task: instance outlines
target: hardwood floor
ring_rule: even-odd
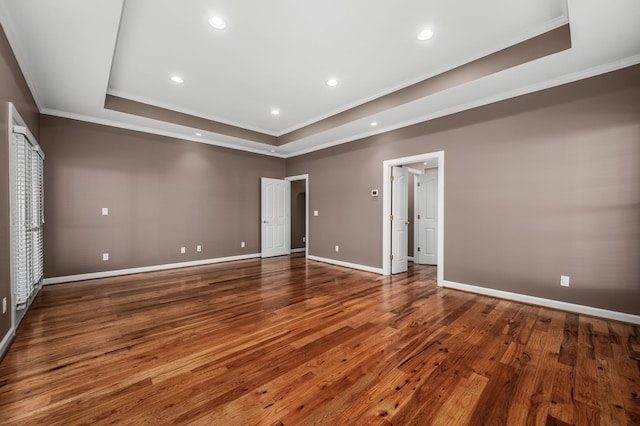
[[[48,286],[42,290],[20,327],[13,344],[0,364],[0,424],[92,424],[299,425],[303,424],[530,425],[640,425],[640,362],[629,357],[627,346],[640,344],[640,331],[631,325],[500,300],[436,287],[434,267],[412,267],[406,275],[387,277],[318,263],[298,256],[252,260]]]

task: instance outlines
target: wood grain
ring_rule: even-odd
[[[640,425],[640,363],[636,357],[640,333],[630,325],[436,287],[436,267],[412,265],[406,274],[389,277],[308,261],[299,256],[259,259],[55,285],[43,289],[30,309],[0,367],[0,425],[45,424],[49,425],[104,424],[282,425],[327,424],[430,425]]]

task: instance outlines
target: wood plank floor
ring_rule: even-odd
[[[310,261],[296,256],[262,260],[258,259],[44,287],[29,311],[0,366],[0,425],[53,424],[100,424],[288,425],[319,424],[344,425],[374,424],[459,425],[636,425],[640,424],[640,362],[628,356],[628,342],[637,344],[640,333],[631,325],[438,288],[435,267],[416,266],[400,276],[386,277]]]

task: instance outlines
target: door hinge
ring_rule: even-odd
[[[417,182],[417,186],[420,187],[421,183],[420,185],[420,182]]]
[[[394,181],[394,177],[392,174],[390,177],[391,182],[392,181]]]
[[[394,216],[392,214],[390,217],[391,222],[392,221],[394,220]]]
[[[420,247],[419,248],[418,246],[417,251],[420,252]]]
[[[394,256],[392,255],[390,255],[390,260],[393,260],[394,258]]]
[[[417,217],[419,220],[421,218],[420,214],[418,214]]]

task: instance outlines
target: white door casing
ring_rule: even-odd
[[[290,254],[290,181],[277,179],[265,178],[261,178],[261,257],[263,258]]]
[[[415,225],[414,230],[414,262],[420,264],[437,265],[438,251],[437,237],[438,223],[438,170],[435,168],[425,170],[424,174],[415,176],[414,185],[414,221]]]
[[[391,240],[391,222],[389,218],[391,214],[392,206],[392,183],[390,178],[393,166],[407,165],[420,163],[433,160],[438,166],[438,194],[437,257],[437,285],[441,287],[444,285],[444,271],[445,267],[444,250],[444,228],[445,216],[444,212],[445,176],[444,172],[445,166],[445,155],[444,151],[433,152],[413,155],[405,157],[384,160],[382,163],[382,178],[383,186],[382,195],[383,199],[382,214],[380,218],[382,221],[382,253],[381,257],[382,271],[383,276],[391,274],[391,263],[390,259],[392,247]]]
[[[391,259],[391,273],[394,274],[408,271],[408,265],[408,227],[409,223],[408,212],[408,168],[393,166],[392,171],[392,188],[391,193],[392,197],[391,214],[391,238],[392,242]]]
[[[305,246],[304,250],[305,254],[305,258],[308,254],[309,250],[309,174],[302,174],[304,175],[299,175],[287,177],[284,179],[290,182],[302,180],[306,181],[305,182],[305,242]]]

